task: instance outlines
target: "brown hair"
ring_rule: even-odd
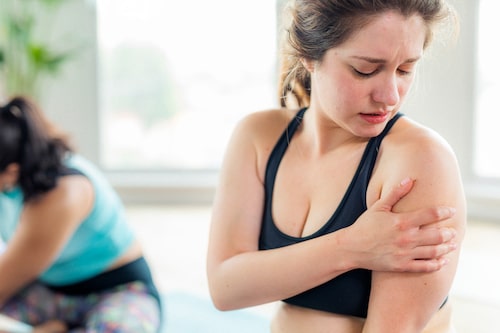
[[[326,51],[343,43],[354,33],[363,27],[375,16],[385,11],[395,10],[406,17],[416,14],[422,17],[428,29],[424,47],[428,46],[433,36],[434,26],[439,22],[445,21],[446,18],[455,17],[453,10],[444,0],[290,0],[287,7],[289,15],[282,38],[280,66],[279,91],[280,104],[284,107],[289,106],[291,97],[299,107],[309,106],[310,97],[310,76],[308,71],[302,66],[301,59],[321,61]]]

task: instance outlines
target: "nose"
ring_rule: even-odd
[[[398,80],[394,75],[387,75],[389,76],[383,77],[375,83],[375,87],[372,93],[372,97],[375,102],[382,104],[386,107],[391,107],[397,105],[400,101],[400,93],[399,89]]]

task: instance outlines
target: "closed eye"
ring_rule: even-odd
[[[367,78],[372,76],[379,72],[379,69],[375,69],[374,71],[368,72],[364,72],[359,70],[354,67],[352,67],[353,73],[358,76],[363,78]]]
[[[398,73],[401,75],[405,76],[410,75],[414,72],[411,71],[407,71],[399,69],[398,68]]]
[[[352,69],[355,75],[362,78],[368,78],[373,76],[379,72],[380,70],[381,69],[377,69],[373,71],[369,72],[365,72],[355,69],[357,68],[352,67]],[[413,74],[413,71],[404,70],[402,69],[397,69],[398,73],[402,76],[409,76]]]

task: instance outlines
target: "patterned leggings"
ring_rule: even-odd
[[[160,325],[161,315],[157,300],[147,292],[145,285],[141,282],[131,282],[100,293],[95,293],[82,296],[70,296],[55,292],[38,283],[34,283],[12,298],[0,309],[1,313],[32,325],[38,325],[49,320],[56,319],[64,322],[71,328],[69,332],[106,333],[157,333]]]

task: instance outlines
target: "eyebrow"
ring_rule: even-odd
[[[353,58],[366,61],[367,62],[375,64],[385,64],[387,61],[383,59],[374,58],[362,56],[352,56],[352,58]],[[418,61],[421,57],[419,55],[418,57],[410,58],[404,61],[404,63],[414,63]]]

